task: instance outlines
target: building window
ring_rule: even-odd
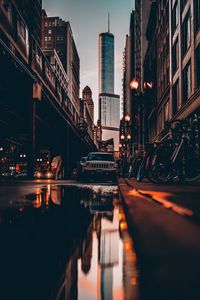
[[[196,0],[194,1],[195,5],[195,25],[196,31],[200,30],[200,0]]]
[[[48,30],[48,34],[51,34],[52,32],[52,30]]]
[[[183,11],[187,2],[187,0],[181,0],[181,11]]]
[[[183,71],[183,103],[185,103],[189,98],[191,94],[192,89],[191,74],[191,63],[189,63],[185,68]]]
[[[45,27],[48,27],[48,22],[45,22]]]
[[[179,81],[177,80],[178,81],[174,84],[172,92],[172,102],[173,116],[177,113],[178,109],[179,95]]]
[[[172,10],[172,32],[174,33],[178,25],[179,19],[178,5],[178,1],[176,1]]]
[[[173,46],[172,53],[172,64],[173,74],[175,73],[178,68],[179,62],[179,46],[178,39],[177,39],[174,44]]]
[[[164,107],[163,116],[163,120],[164,122],[168,120],[169,118],[169,102],[167,102]]]
[[[200,66],[199,68],[200,64],[200,45],[199,45],[196,50],[196,72],[197,80],[196,78],[197,82],[197,87],[200,87]]]
[[[24,23],[21,19],[18,19],[18,32],[23,39],[24,40],[26,40],[26,27]]]
[[[189,48],[191,43],[191,23],[190,12],[188,12],[188,14],[186,16],[182,25],[182,54],[185,55],[185,54]]]
[[[166,77],[167,87],[169,84],[170,77],[169,74],[169,67],[167,67],[166,73]]]

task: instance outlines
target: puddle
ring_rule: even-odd
[[[36,193],[27,195],[26,199],[32,202],[31,206],[0,211],[0,236],[1,240],[0,257],[0,273],[1,277],[0,294],[0,299],[59,300],[134,300],[139,299],[138,290],[138,280],[137,261],[133,243],[127,230],[127,225],[124,213],[118,198],[116,186],[103,186],[99,185],[79,187],[74,187],[54,185],[43,188],[39,188]]]

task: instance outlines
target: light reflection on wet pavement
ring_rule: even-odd
[[[59,300],[91,300],[96,299],[101,300],[138,300],[138,276],[136,255],[134,251],[133,242],[128,233],[126,219],[117,195],[116,186],[103,186],[71,187],[55,185],[48,185],[43,188],[38,188],[34,194],[30,194],[26,197],[33,204],[23,207],[0,210],[0,237],[1,241],[0,256],[0,283],[0,299]]]

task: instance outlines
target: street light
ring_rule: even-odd
[[[127,136],[127,140],[131,140],[131,135],[129,133]]]
[[[131,119],[129,115],[127,115],[129,114],[125,115],[125,117],[124,117],[126,122],[130,122],[130,118]]]
[[[121,140],[124,140],[125,138],[124,134],[121,135]]]
[[[139,81],[138,83],[137,79],[134,78],[130,83],[130,87],[132,91],[133,90],[137,91],[139,88]]]

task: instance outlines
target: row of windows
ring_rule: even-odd
[[[51,41],[51,37],[46,37],[45,35],[45,41]]]
[[[56,19],[53,21],[45,21],[45,26],[46,28],[51,27],[61,27],[61,28],[60,29],[63,30],[64,30],[64,28],[62,29],[62,27],[65,23],[65,22],[60,19]]]
[[[191,60],[186,66],[183,71],[182,74],[182,89],[183,93],[182,98],[182,104],[183,104],[188,100],[191,95],[192,91],[192,73]],[[179,107],[179,80],[177,80],[173,87],[173,114],[174,116],[177,112]],[[199,87],[200,87],[200,70],[198,66],[200,65],[200,45],[199,45],[196,50],[195,54],[196,68],[196,86]]]
[[[181,35],[182,41],[181,50],[182,56],[184,56],[190,47],[191,43],[191,24],[190,11],[189,11],[185,18],[183,23],[182,26],[182,30]],[[174,43],[173,47],[172,48],[172,68],[173,74],[175,73],[178,68],[179,64],[179,42],[178,38],[177,38]]]
[[[188,1],[186,0],[181,0],[181,10],[179,13],[179,9],[178,0],[176,0],[172,10],[172,33],[174,33],[179,23],[179,18],[180,14],[183,10],[185,6]],[[200,0],[195,0],[194,3],[194,13],[195,29],[196,31],[200,30]],[[182,29],[184,30],[190,30],[191,24],[190,25],[191,20],[190,19],[190,15],[187,14],[187,15],[186,19],[189,19],[183,21],[187,24],[185,25],[186,27]]]

